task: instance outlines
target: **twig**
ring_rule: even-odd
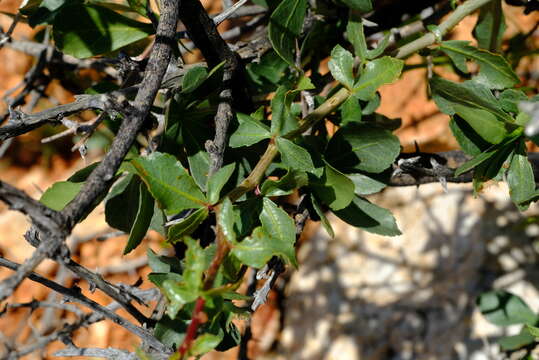
[[[106,349],[98,348],[80,348],[72,346],[56,351],[53,355],[56,356],[60,356],[71,357],[75,356],[96,357],[109,359],[122,360],[137,360],[138,358],[136,355],[127,351],[113,348],[110,347]]]
[[[84,315],[80,309],[75,306],[68,304],[64,304],[59,302],[41,301],[33,300],[26,303],[21,303],[7,304],[6,309],[30,308],[32,313],[36,309],[41,307],[44,308],[51,308],[60,310],[65,311],[69,311],[74,313],[80,317]],[[1,312],[0,316],[2,316]]]
[[[117,324],[123,327],[140,338],[145,342],[157,350],[166,353],[170,352],[170,349],[159,341],[150,333],[145,329],[135,325],[115,313],[108,308],[101,305],[83,295],[78,288],[67,288],[32,272],[26,276],[31,280],[38,282],[55,291],[63,295],[67,300],[81,304],[89,308],[99,315],[110,319]],[[0,257],[0,265],[16,271],[22,266],[4,258]]]
[[[227,19],[231,17],[234,13],[238,11],[239,8],[245,4],[249,0],[241,0],[229,7],[228,7],[222,12],[216,16],[212,17],[212,19],[216,26],[217,26]]]

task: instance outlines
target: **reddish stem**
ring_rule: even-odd
[[[179,355],[181,360],[189,349],[193,341],[195,340],[198,328],[201,323],[204,316],[202,316],[204,306],[205,302],[204,298],[200,297],[196,301],[194,310],[193,311],[191,321],[187,329],[186,334],[184,340],[182,344],[178,350]]]

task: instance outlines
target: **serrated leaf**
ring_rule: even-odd
[[[477,304],[483,316],[490,322],[499,326],[507,326],[517,324],[534,324],[537,320],[537,316],[520,297],[504,290],[497,290],[484,293],[479,296],[477,300]]]
[[[152,219],[154,208],[154,201],[151,195],[147,190],[145,185],[139,182],[139,198],[136,216],[129,232],[129,236],[128,241],[123,253],[125,255],[137,247],[145,236],[150,225]]]
[[[245,146],[249,146],[271,137],[270,131],[267,126],[245,114],[237,113],[237,118],[240,125],[230,138],[229,145],[234,148]]]
[[[342,0],[344,4],[345,4],[352,9],[365,13],[372,11],[373,7],[372,6],[371,0]]]
[[[328,162],[338,169],[344,171],[355,172],[359,170],[374,173],[379,173],[386,169],[393,163],[400,152],[400,143],[397,137],[393,135],[390,131],[377,127],[364,124],[348,124],[337,131],[329,142],[325,155]]]
[[[278,180],[267,180],[262,184],[261,189],[261,193],[266,196],[282,196],[291,194],[294,190],[306,185],[307,185],[308,181],[308,177],[306,173],[302,171],[298,171],[293,169],[289,169],[287,173],[283,177]]]
[[[504,16],[501,5],[501,0],[494,1],[491,1],[481,7],[480,10],[479,17],[473,31],[473,35],[477,40],[479,47],[492,51],[497,51],[500,47],[506,27]]]
[[[307,171],[311,172],[315,170],[311,157],[308,151],[302,147],[293,143],[293,142],[287,139],[280,137],[276,137],[276,143],[277,147],[281,155],[281,158],[283,161],[289,168],[302,171]]]
[[[352,174],[347,174],[348,178],[354,183],[355,189],[355,194],[360,195],[368,195],[380,192],[384,188],[388,185],[383,182],[378,180],[361,173],[356,173]]]
[[[324,228],[330,237],[333,238],[335,237],[334,231],[329,221],[322,210],[315,197],[311,194],[310,198],[314,209],[320,220]]]
[[[386,56],[371,61],[366,64],[361,76],[354,86],[353,90],[353,94],[361,100],[368,101],[374,97],[378,88],[383,85],[391,83],[397,80],[400,76],[404,63],[402,60]]]
[[[212,205],[218,202],[220,198],[220,193],[225,184],[226,184],[232,175],[235,169],[235,162],[224,166],[220,169],[208,179],[207,188],[207,196],[209,201]]]
[[[500,55],[490,53],[489,51],[470,46],[468,41],[452,40],[442,42],[439,47],[443,51],[448,55],[459,69],[464,72],[468,72],[466,66],[466,59],[470,59],[476,62],[480,67],[479,72],[475,77],[475,81],[484,85],[492,89],[502,89],[511,87],[519,83],[520,80],[513,70],[508,62]]]
[[[319,199],[333,210],[343,209],[350,204],[354,197],[354,184],[348,177],[337,170],[327,163],[325,163],[323,177],[310,181],[309,185],[313,190],[317,197]]]
[[[64,53],[80,58],[85,58],[110,52],[145,38],[154,33],[153,25],[139,22],[121,15],[105,7],[87,4],[74,3],[74,4],[62,7],[59,14],[55,18],[53,26],[53,36],[57,47]]]
[[[528,159],[524,141],[521,139],[515,150],[511,160],[510,166],[507,172],[507,181],[509,188],[511,199],[518,205],[528,200],[535,192],[535,180],[532,166]]]
[[[330,70],[333,77],[342,84],[349,89],[352,89],[354,82],[353,68],[354,62],[352,54],[348,51],[340,46],[341,45],[336,45],[332,51],[330,60],[328,66]]]
[[[55,183],[44,192],[40,199],[40,202],[52,209],[57,211],[61,211],[70,201],[74,199],[81,189],[84,184],[83,182],[79,183],[75,183],[68,181],[61,181]]]
[[[453,116],[456,112],[454,106],[456,104],[470,108],[484,110],[496,115],[500,119],[509,122],[513,122],[511,116],[504,112],[496,99],[488,88],[482,84],[472,81],[466,81],[462,83],[457,83],[438,77],[433,77],[430,81],[430,86],[432,93],[433,99],[442,112]]]
[[[367,46],[365,37],[364,32],[363,24],[360,17],[355,16],[351,15],[348,21],[346,30],[348,39],[352,44],[354,48],[355,55],[360,59],[361,63],[364,63],[367,57]]]
[[[173,243],[180,241],[185,237],[193,233],[199,226],[209,216],[208,208],[204,207],[197,210],[185,218],[180,222],[173,225],[168,228],[167,237],[167,241]]]
[[[190,93],[197,89],[208,77],[208,72],[206,68],[201,66],[196,66],[189,69],[185,74],[182,81],[182,93],[187,94],[185,93]]]
[[[307,0],[282,0],[270,17],[270,22],[268,28],[268,37],[276,53],[291,66],[295,68],[295,60],[296,38],[299,37],[303,24],[304,19],[307,8]]]
[[[281,209],[268,198],[263,198],[263,209],[260,215],[260,221],[262,226],[255,229],[250,237],[245,238],[243,241],[235,243],[232,249],[232,254],[238,258],[244,264],[257,268],[261,268],[274,256],[279,256],[297,268],[294,245],[296,238],[294,221],[285,211]]]
[[[168,215],[173,215],[187,209],[204,207],[208,204],[203,194],[197,186],[192,178],[176,159],[171,155],[155,152],[146,157],[141,157],[131,160],[141,178],[145,182],[153,196]]]
[[[349,224],[360,228],[372,233],[387,236],[393,236],[400,235],[401,233],[396,223],[395,219],[389,210],[377,206],[358,196],[355,196],[351,204],[345,208],[334,212],[338,217]]]

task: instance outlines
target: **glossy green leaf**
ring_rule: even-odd
[[[285,211],[281,209],[268,198],[263,198],[263,210],[260,216],[261,227],[257,227],[250,236],[239,242],[235,243],[232,249],[232,254],[238,258],[244,264],[257,268],[261,268],[274,256],[279,256],[297,268],[294,245],[296,238],[294,221]]]
[[[146,157],[141,157],[131,160],[139,175],[146,184],[153,196],[168,215],[174,215],[186,209],[206,207],[207,202],[203,194],[197,186],[193,179],[176,159],[171,155],[155,152]]]
[[[497,341],[503,351],[508,351],[517,350],[534,343],[535,337],[532,335],[526,331],[527,332],[522,332],[516,335],[510,336],[506,336],[501,338]]]
[[[507,181],[509,188],[511,198],[517,205],[527,201],[535,192],[535,180],[532,166],[528,159],[525,145],[523,140],[521,140],[514,151],[509,168],[507,172]]]
[[[335,167],[340,170],[348,172],[367,171],[367,172],[378,173],[386,169],[393,163],[400,152],[400,143],[397,137],[393,135],[390,131],[362,123],[363,124],[348,124],[337,131],[331,139],[326,150],[326,159]]]
[[[345,4],[352,9],[365,13],[372,11],[373,7],[372,6],[371,0],[342,0],[344,4]]]
[[[302,28],[305,15],[307,8],[307,0],[282,0],[270,16],[270,22],[268,28],[268,37],[276,53],[291,66],[295,67],[295,58],[296,40],[299,36]]]
[[[151,24],[142,23],[123,16],[107,8],[93,5],[75,3],[71,5],[62,7],[60,12],[55,18],[53,29],[53,34],[56,46],[64,53],[80,58],[85,58],[110,52],[145,38],[155,31]]]
[[[378,180],[364,174],[358,173],[348,174],[348,178],[354,183],[355,189],[355,194],[360,195],[368,195],[380,192],[384,188],[387,186],[384,182]]]
[[[70,201],[74,199],[81,189],[84,184],[83,182],[77,183],[66,181],[61,181],[55,183],[44,192],[40,199],[40,202],[52,209],[57,211],[61,211]]]
[[[167,241],[173,243],[180,241],[186,236],[192,234],[209,215],[208,209],[204,207],[197,210],[185,218],[180,222],[173,225],[169,227],[167,237]]]
[[[517,324],[529,324],[533,325],[537,320],[537,316],[520,297],[504,290],[497,290],[484,293],[479,296],[477,300],[477,304],[483,316],[490,322],[499,326],[507,326]]]
[[[204,333],[196,337],[189,350],[189,356],[195,356],[204,354],[216,348],[222,340],[225,334],[222,331],[218,334]]]
[[[486,161],[496,154],[496,152],[500,150],[499,149],[498,147],[491,147],[490,150],[483,152],[476,156],[459,167],[455,172],[455,176],[459,176],[467,172]]]
[[[440,49],[446,53],[460,70],[467,73],[466,60],[470,59],[476,62],[480,67],[479,72],[475,77],[475,81],[484,85],[492,89],[502,89],[511,87],[519,83],[520,80],[513,70],[510,64],[500,55],[494,54],[489,51],[470,46],[468,41],[452,40],[440,43]]]
[[[480,8],[479,18],[473,31],[474,36],[476,39],[480,48],[492,51],[497,51],[500,47],[506,27],[504,16],[501,4],[501,0],[495,0],[487,3]]]
[[[328,66],[330,70],[333,77],[342,84],[349,89],[352,89],[354,82],[354,77],[353,70],[354,60],[352,54],[348,51],[340,46],[341,45],[336,45],[332,51],[330,60]]]
[[[271,102],[272,117],[271,124],[271,135],[278,135],[285,134],[297,128],[297,121],[291,110],[291,102],[298,92],[298,90],[291,90],[286,86],[280,86],[277,90]]]
[[[355,55],[360,59],[361,63],[364,63],[367,58],[367,53],[368,51],[364,31],[363,24],[361,18],[358,16],[351,15],[348,22],[346,30],[348,39],[352,44],[354,48]]]
[[[308,177],[306,173],[302,171],[298,171],[293,169],[289,169],[287,173],[283,177],[278,180],[267,180],[262,184],[261,189],[261,193],[266,196],[282,196],[291,194],[294,190],[302,187],[308,184]]]
[[[152,219],[154,208],[154,200],[144,184],[139,182],[139,198],[136,216],[130,230],[127,244],[123,253],[125,255],[137,247],[145,237]]]
[[[310,200],[311,200],[312,205],[322,224],[322,225],[330,237],[333,238],[335,237],[335,234],[330,222],[328,220],[315,197],[311,194]]]
[[[362,100],[367,101],[374,97],[377,89],[382,85],[391,83],[397,80],[400,76],[404,63],[402,60],[386,56],[371,61],[366,64],[361,76],[354,86],[353,91],[354,95]]]
[[[309,152],[302,147],[293,143],[293,142],[287,139],[280,137],[276,137],[276,143],[277,147],[281,155],[281,158],[283,161],[289,168],[302,171],[314,171],[315,169]]]
[[[235,148],[243,146],[249,146],[271,137],[270,132],[268,127],[262,123],[245,114],[237,113],[237,118],[240,125],[236,131],[231,135],[229,143],[231,147]]]
[[[400,235],[401,233],[396,223],[395,219],[389,210],[384,209],[358,196],[355,196],[351,204],[345,208],[334,212],[338,217],[349,224],[360,228],[372,233],[387,236],[393,236]]]
[[[214,204],[218,202],[220,198],[220,193],[222,189],[228,181],[232,175],[235,169],[235,163],[231,163],[223,167],[210,177],[207,184],[207,196],[210,203]]]
[[[430,86],[434,100],[441,111],[449,115],[454,115],[456,111],[453,105],[457,104],[472,109],[478,109],[490,112],[495,115],[500,119],[509,122],[513,122],[512,117],[503,111],[499,103],[490,90],[486,86],[475,81],[466,81],[462,83],[457,83],[449,81],[439,77],[433,77],[430,81]]]
[[[518,114],[520,111],[518,106],[521,101],[527,101],[529,100],[525,93],[521,90],[511,89],[505,89],[500,95],[498,100],[503,110],[510,113]]]
[[[148,263],[153,273],[169,273],[174,272],[179,274],[182,273],[182,266],[180,261],[176,256],[169,257],[161,255],[158,255],[149,248],[147,250]]]
[[[179,319],[181,318],[172,319],[168,315],[164,314],[160,320],[157,323],[153,331],[153,335],[160,341],[164,344],[172,348],[172,347],[179,348],[183,342],[190,319]],[[138,355],[139,360],[151,360],[154,359],[150,356],[146,359],[140,358]]]
[[[361,122],[362,118],[362,110],[358,100],[354,96],[350,96],[340,107],[341,113],[341,121],[340,125],[345,126],[349,123]]]
[[[461,149],[467,154],[472,156],[476,156],[491,146],[492,145],[482,139],[468,123],[457,115],[451,118],[449,125],[450,128]]]
[[[201,66],[190,67],[183,77],[182,86],[182,93],[190,93],[197,89],[208,77],[208,72],[206,68]]]
[[[328,205],[331,209],[336,210],[342,209],[350,204],[354,197],[354,184],[348,177],[337,170],[327,163],[326,163],[322,177],[311,181],[309,185],[313,190],[316,195],[324,204]]]
[[[234,227],[236,220],[236,214],[233,208],[233,206],[229,198],[227,196],[223,201],[217,214],[217,220],[222,232],[227,240],[232,243],[236,241],[236,233]]]

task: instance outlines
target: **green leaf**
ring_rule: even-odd
[[[457,115],[452,117],[450,121],[449,126],[461,149],[467,154],[472,156],[476,156],[491,146],[492,145],[482,139],[468,123]]]
[[[528,324],[526,324],[525,327],[528,332],[533,336],[536,338],[539,338],[539,329],[538,327],[532,326]]]
[[[182,273],[182,266],[180,260],[176,257],[159,256],[149,248],[147,250],[148,263],[153,273],[169,273],[174,272],[179,274]]]
[[[334,212],[338,217],[349,224],[360,228],[372,233],[387,236],[393,236],[400,235],[401,233],[396,223],[395,219],[389,210],[384,209],[358,196],[355,196],[351,204],[345,208]]]
[[[189,350],[189,355],[192,356],[201,355],[206,353],[212,350],[217,347],[224,337],[224,333],[222,331],[218,334],[204,333],[196,337],[195,341],[192,344]]]
[[[145,17],[147,17],[148,0],[128,0],[128,3],[131,8],[139,14]]]
[[[466,106],[459,104],[454,104],[453,106],[454,112],[463,119],[486,141],[493,144],[498,144],[504,139],[507,134],[504,122],[500,121],[495,115],[488,111],[482,109]]]
[[[350,123],[361,122],[362,118],[362,110],[359,101],[354,96],[350,96],[340,107],[341,113],[341,121],[340,125],[345,126]]]
[[[486,86],[475,81],[466,81],[462,83],[457,83],[449,81],[439,77],[433,77],[430,81],[430,86],[433,98],[435,102],[442,112],[453,116],[456,112],[454,106],[455,104],[472,109],[478,109],[487,111],[495,115],[500,119],[512,123],[513,121],[512,117],[504,112],[497,100]]]
[[[354,79],[353,70],[354,60],[352,54],[348,51],[340,46],[341,45],[336,45],[331,53],[331,58],[328,64],[330,70],[333,77],[347,88],[351,90],[354,84]]]
[[[40,202],[52,209],[57,211],[61,211],[70,201],[74,199],[81,189],[84,184],[83,182],[79,183],[75,183],[67,181],[61,181],[55,183],[44,192],[40,199]]]
[[[324,172],[321,178],[310,181],[309,185],[313,190],[317,197],[320,200],[334,210],[342,209],[350,204],[354,197],[354,184],[348,177],[337,170],[327,163],[325,163]]]
[[[512,87],[520,82],[520,80],[513,70],[508,62],[500,55],[490,53],[489,51],[470,46],[468,41],[452,40],[440,43],[440,49],[446,53],[460,70],[467,74],[466,59],[470,59],[476,62],[480,68],[479,72],[475,77],[475,81],[482,84],[491,89],[502,89]]]
[[[229,242],[234,243],[236,240],[236,233],[234,227],[235,222],[236,218],[236,214],[234,211],[233,206],[229,198],[227,196],[223,201],[220,208],[219,212],[217,214],[217,221],[225,237]]]
[[[274,256],[279,256],[297,268],[294,245],[296,238],[294,221],[288,214],[267,198],[263,198],[263,210],[260,215],[260,219],[262,226],[255,229],[250,237],[245,238],[243,241],[235,243],[232,249],[232,254],[238,258],[244,264],[257,268],[261,268]]]
[[[533,343],[535,339],[533,335],[532,335],[527,332],[522,332],[516,335],[503,337],[497,341],[503,351],[508,351],[517,350],[522,348]]]
[[[206,68],[201,66],[196,66],[189,69],[185,74],[183,78],[182,85],[182,93],[187,94],[185,93],[190,93],[197,89],[208,77],[208,73]]]
[[[188,324],[188,320],[178,319],[173,319],[165,314],[157,323],[153,332],[154,336],[160,341],[164,344],[170,347],[179,348],[183,342],[185,337]],[[154,358],[149,356],[148,359],[152,359]]]
[[[187,209],[204,207],[207,205],[205,197],[193,180],[182,166],[172,155],[155,152],[146,157],[141,157],[131,160],[141,178],[145,182],[153,196],[168,215],[173,215]]]
[[[465,173],[476,167],[489,159],[498,152],[500,148],[492,146],[489,150],[482,153],[481,153],[472,159],[468,161],[459,167],[455,172],[455,176],[460,176],[460,175]]]
[[[276,53],[291,66],[295,67],[295,59],[296,39],[300,34],[302,28],[307,7],[307,0],[282,0],[270,17],[270,21],[269,25],[268,34],[269,39]]]
[[[511,160],[510,166],[507,173],[507,181],[509,188],[511,199],[518,205],[528,200],[535,193],[535,181],[532,167],[528,159],[525,144],[523,140],[520,140],[515,150]]]
[[[129,233],[139,211],[140,191],[140,186],[141,182],[138,177],[132,174],[128,174],[117,182],[114,185],[105,200],[105,219],[108,225],[124,232]],[[129,207],[125,205],[129,203]]]
[[[232,175],[235,169],[235,163],[231,163],[223,167],[210,177],[207,184],[207,196],[209,201],[212,205],[218,202],[220,198],[220,193],[225,184],[226,184]]]
[[[139,22],[121,15],[104,7],[86,4],[75,4],[62,7],[59,14],[55,18],[53,28],[53,34],[56,46],[64,53],[80,58],[85,58],[110,52],[145,38],[154,32],[153,25]]]
[[[492,51],[496,51],[500,49],[501,44],[506,27],[504,16],[501,5],[501,0],[494,1],[491,1],[481,7],[478,20],[473,31],[474,37],[476,38],[480,48]]]
[[[180,222],[173,225],[168,229],[167,240],[168,242],[173,243],[180,241],[186,236],[191,235],[208,216],[209,215],[208,208],[204,207],[197,210],[185,218]]]
[[[499,98],[499,102],[503,110],[507,112],[516,114],[520,113],[518,106],[521,101],[527,101],[529,100],[525,93],[521,90],[511,89],[506,89],[500,94]]]
[[[373,173],[379,173],[385,170],[393,163],[400,152],[400,143],[397,137],[393,135],[390,131],[361,123],[363,124],[349,124],[339,129],[330,140],[325,155],[329,162],[339,170],[350,172],[365,171]]]
[[[364,174],[358,173],[353,174],[347,174],[348,178],[354,183],[355,189],[355,194],[360,195],[368,195],[380,192],[384,188],[387,186],[384,182],[375,179]]]
[[[291,194],[294,190],[302,187],[308,184],[308,177],[306,173],[302,171],[298,171],[293,169],[289,169],[287,173],[283,177],[278,180],[267,180],[262,184],[261,189],[261,193],[266,196],[282,196]]]
[[[318,202],[315,197],[311,194],[310,199],[314,209],[320,220],[324,228],[330,237],[333,238],[335,237],[334,231],[331,225],[331,224],[325,215],[325,214],[318,203]]]
[[[371,0],[342,0],[344,4],[345,4],[352,9],[355,10],[365,13],[372,11],[373,7],[372,6]]]
[[[232,134],[230,138],[229,145],[234,148],[245,146],[249,146],[271,137],[270,131],[267,126],[260,122],[245,114],[237,113],[237,118],[240,125],[236,131]]]
[[[348,40],[351,42],[354,48],[355,55],[360,59],[361,63],[364,63],[367,58],[367,54],[368,50],[364,33],[363,23],[362,22],[361,17],[351,14],[346,28]]]
[[[137,213],[129,233],[128,241],[123,253],[125,255],[138,246],[145,236],[150,225],[152,219],[154,208],[154,201],[147,189],[145,185],[139,182],[139,197]]]
[[[383,85],[391,83],[398,79],[401,73],[404,63],[402,60],[386,56],[381,58],[371,61],[366,64],[361,76],[354,86],[353,91],[354,95],[362,100],[367,101],[374,97],[378,88]]]
[[[291,110],[291,104],[293,99],[299,90],[291,90],[286,86],[279,86],[271,102],[272,115],[271,126],[271,134],[276,135],[285,134],[297,128],[297,121]]]
[[[477,304],[483,316],[490,322],[499,326],[507,326],[517,324],[528,324],[532,325],[536,323],[537,317],[533,311],[529,307],[520,297],[504,290],[497,290],[484,293],[479,296],[477,300]]]
[[[315,170],[311,157],[308,151],[302,147],[295,144],[291,141],[287,139],[280,137],[276,137],[276,143],[277,147],[281,155],[281,158],[283,161],[289,168],[302,171],[307,171],[311,172]]]

